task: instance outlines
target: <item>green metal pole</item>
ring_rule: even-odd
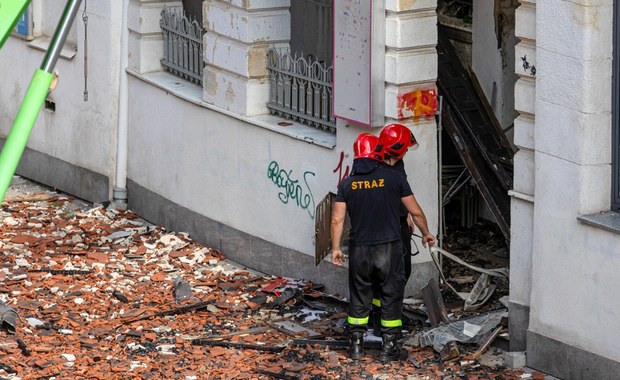
[[[39,113],[45,100],[54,77],[53,71],[61,50],[77,13],[81,0],[69,0],[59,21],[53,37],[40,68],[36,70],[25,95],[22,104],[0,155],[0,201],[2,201],[11,182]],[[8,2],[4,1],[1,5]]]
[[[0,0],[0,47],[2,47],[8,37],[15,27],[19,19],[31,1],[32,0]]]

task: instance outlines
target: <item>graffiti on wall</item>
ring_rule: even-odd
[[[527,57],[525,54],[521,59],[523,63],[523,69],[526,73],[529,69],[531,75],[534,76],[536,75],[536,67],[528,62]]]
[[[292,170],[287,171],[281,168],[277,161],[271,161],[268,167],[267,176],[276,186],[280,191],[278,195],[279,200],[284,204],[291,202],[295,204],[299,207],[307,211],[311,218],[314,219],[315,211],[315,203],[312,192],[307,181],[309,176],[315,176],[315,173],[306,170],[303,175],[303,183],[300,183],[299,179],[295,179]]]
[[[419,89],[398,96],[398,115],[400,119],[410,116],[417,122],[422,118],[429,120],[433,118],[438,108],[437,93],[436,89]]]
[[[339,163],[335,169],[333,169],[333,173],[334,173],[338,172],[338,176],[339,176],[337,185],[345,178],[349,176],[350,169],[349,165],[344,166],[344,162],[345,154],[343,150],[340,154],[340,156]]]

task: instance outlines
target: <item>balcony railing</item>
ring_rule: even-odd
[[[197,21],[188,19],[184,14],[182,10],[175,8],[164,7],[161,14],[160,26],[163,32],[164,52],[161,62],[165,69],[172,74],[189,81],[202,85],[202,74],[204,66],[203,55],[203,46],[202,37],[204,32],[202,27]]]
[[[336,124],[332,108],[332,100],[333,68],[325,63],[295,55],[291,55],[288,51],[271,49],[268,54],[268,62],[267,66],[270,82],[270,96],[267,106],[271,113],[286,118],[334,133],[336,129]]]

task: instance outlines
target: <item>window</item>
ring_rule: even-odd
[[[202,72],[204,67],[203,54],[203,42],[202,37],[204,32],[200,23],[196,20],[187,16],[184,11],[178,8],[163,7],[161,14],[160,27],[162,28],[164,49],[161,61],[163,68],[172,74],[201,86],[202,82]]]
[[[267,69],[270,77],[270,97],[267,106],[272,114],[287,118],[320,129],[334,133],[336,124],[332,108],[332,86],[333,82],[332,55],[332,0],[296,0],[291,2],[290,10],[291,16],[291,30],[290,51],[273,49],[269,52]]]
[[[620,5],[614,1],[614,20],[613,43],[612,96],[612,192],[611,207],[612,211],[620,212]]]
[[[183,9],[187,18],[192,21],[196,20],[201,27],[203,18],[202,13],[202,6],[203,0],[182,0]]]
[[[317,61],[331,64],[332,58],[332,0],[296,0],[291,2],[290,10],[291,16],[291,38],[290,45],[292,53],[297,55],[314,57]]]

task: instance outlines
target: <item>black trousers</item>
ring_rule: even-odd
[[[401,236],[404,248],[403,252],[404,258],[405,284],[408,280],[412,272],[411,257],[412,246],[411,242],[412,232],[409,226],[407,221],[407,217],[400,217]],[[379,297],[379,292],[378,287],[375,287],[373,291],[373,307],[379,310],[380,306]]]
[[[391,333],[400,332],[402,328],[402,304],[405,282],[405,274],[403,248],[402,240],[373,246],[363,246],[349,245],[349,290],[350,294],[348,328],[350,332],[363,331],[367,329],[368,318],[372,306],[373,291],[377,292],[381,303],[381,311],[382,333]]]

